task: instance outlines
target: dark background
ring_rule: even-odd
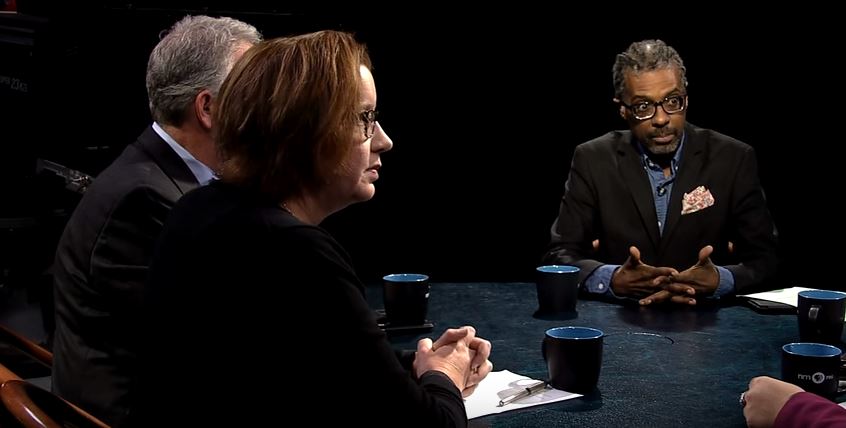
[[[574,146],[624,125],[612,101],[611,68],[616,54],[638,39],[661,38],[679,51],[688,69],[690,108],[687,120],[745,141],[757,150],[761,177],[781,236],[784,284],[844,289],[839,275],[842,201],[840,111],[842,46],[832,12],[775,10],[742,18],[733,9],[700,11],[691,16],[670,10],[572,12],[517,6],[495,10],[457,10],[453,7],[407,5],[401,10],[374,10],[375,4],[361,4],[354,13],[294,3],[269,8],[239,1],[215,6],[205,2],[65,2],[61,4],[17,1],[21,17],[0,16],[5,33],[0,33],[0,75],[19,79],[0,86],[0,218],[36,218],[36,225],[0,228],[0,267],[6,271],[37,271],[48,264],[63,221],[72,209],[76,197],[54,180],[34,172],[33,161],[38,156],[95,175],[150,123],[144,81],[147,58],[161,31],[189,12],[233,16],[257,26],[266,38],[327,28],[354,31],[370,48],[379,97],[380,122],[394,140],[394,150],[384,156],[376,198],[330,217],[324,224],[350,252],[363,279],[372,280],[390,272],[411,271],[431,274],[433,281],[488,281],[531,280],[557,211]],[[35,40],[31,45],[19,43],[21,37]]]

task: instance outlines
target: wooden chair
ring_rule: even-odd
[[[53,356],[51,352],[34,342],[0,324],[0,342],[5,343],[13,347],[49,368],[52,368],[53,360]]]
[[[0,363],[0,401],[3,405],[5,411],[0,412],[0,425],[5,426],[9,425],[30,428],[45,428],[84,427],[108,428],[108,426],[83,410],[55,395],[24,380],[16,373]],[[0,324],[0,342],[7,345],[48,368],[52,368],[53,356],[51,352],[32,341]]]
[[[67,427],[86,428],[109,428],[106,424],[81,409],[50,392],[22,380],[11,379],[4,382],[0,388],[0,398],[11,420],[26,428],[63,428]]]
[[[53,356],[51,352],[27,338],[0,324],[0,365],[4,366],[0,371],[0,386],[4,380],[17,378],[32,381],[36,378],[49,379],[52,369]]]
[[[23,380],[19,376],[10,370],[6,367],[0,363],[0,385],[1,385],[8,381],[13,380]]]

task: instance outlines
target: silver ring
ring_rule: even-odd
[[[745,395],[745,391],[741,393],[739,399],[739,404],[742,406],[740,407],[745,407],[746,403]]]

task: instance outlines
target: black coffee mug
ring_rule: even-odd
[[[846,313],[846,293],[826,290],[807,290],[799,292],[797,311],[800,340],[804,342],[816,342],[836,345],[840,343],[844,324],[844,313]]]
[[[838,392],[839,374],[842,350],[834,346],[818,343],[791,343],[782,346],[782,380],[797,385],[805,390],[829,399],[834,399]]]
[[[542,346],[542,354],[547,364],[549,375],[549,384],[557,389],[569,392],[584,394],[592,392],[597,387],[602,361],[603,340],[604,334],[601,330],[592,328],[568,326],[553,328],[546,331]]]
[[[430,290],[429,277],[422,274],[402,273],[383,276],[383,293],[386,317],[391,326],[415,326],[424,324],[426,320]]]
[[[579,268],[574,266],[564,265],[544,265],[536,268],[536,285],[539,308],[537,314],[551,314],[571,312],[575,311],[577,301]]]

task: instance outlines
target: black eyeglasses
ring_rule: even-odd
[[[619,101],[620,104],[629,109],[636,119],[641,120],[646,120],[652,118],[657,111],[657,106],[661,106],[667,114],[673,114],[678,113],[684,110],[686,106],[686,95],[682,94],[680,95],[671,95],[658,102],[643,101],[630,105],[628,105],[621,101]]]
[[[377,121],[378,111],[374,110],[366,110],[368,111],[361,112],[359,116],[364,126],[364,131],[365,137],[369,139],[374,135]]]

